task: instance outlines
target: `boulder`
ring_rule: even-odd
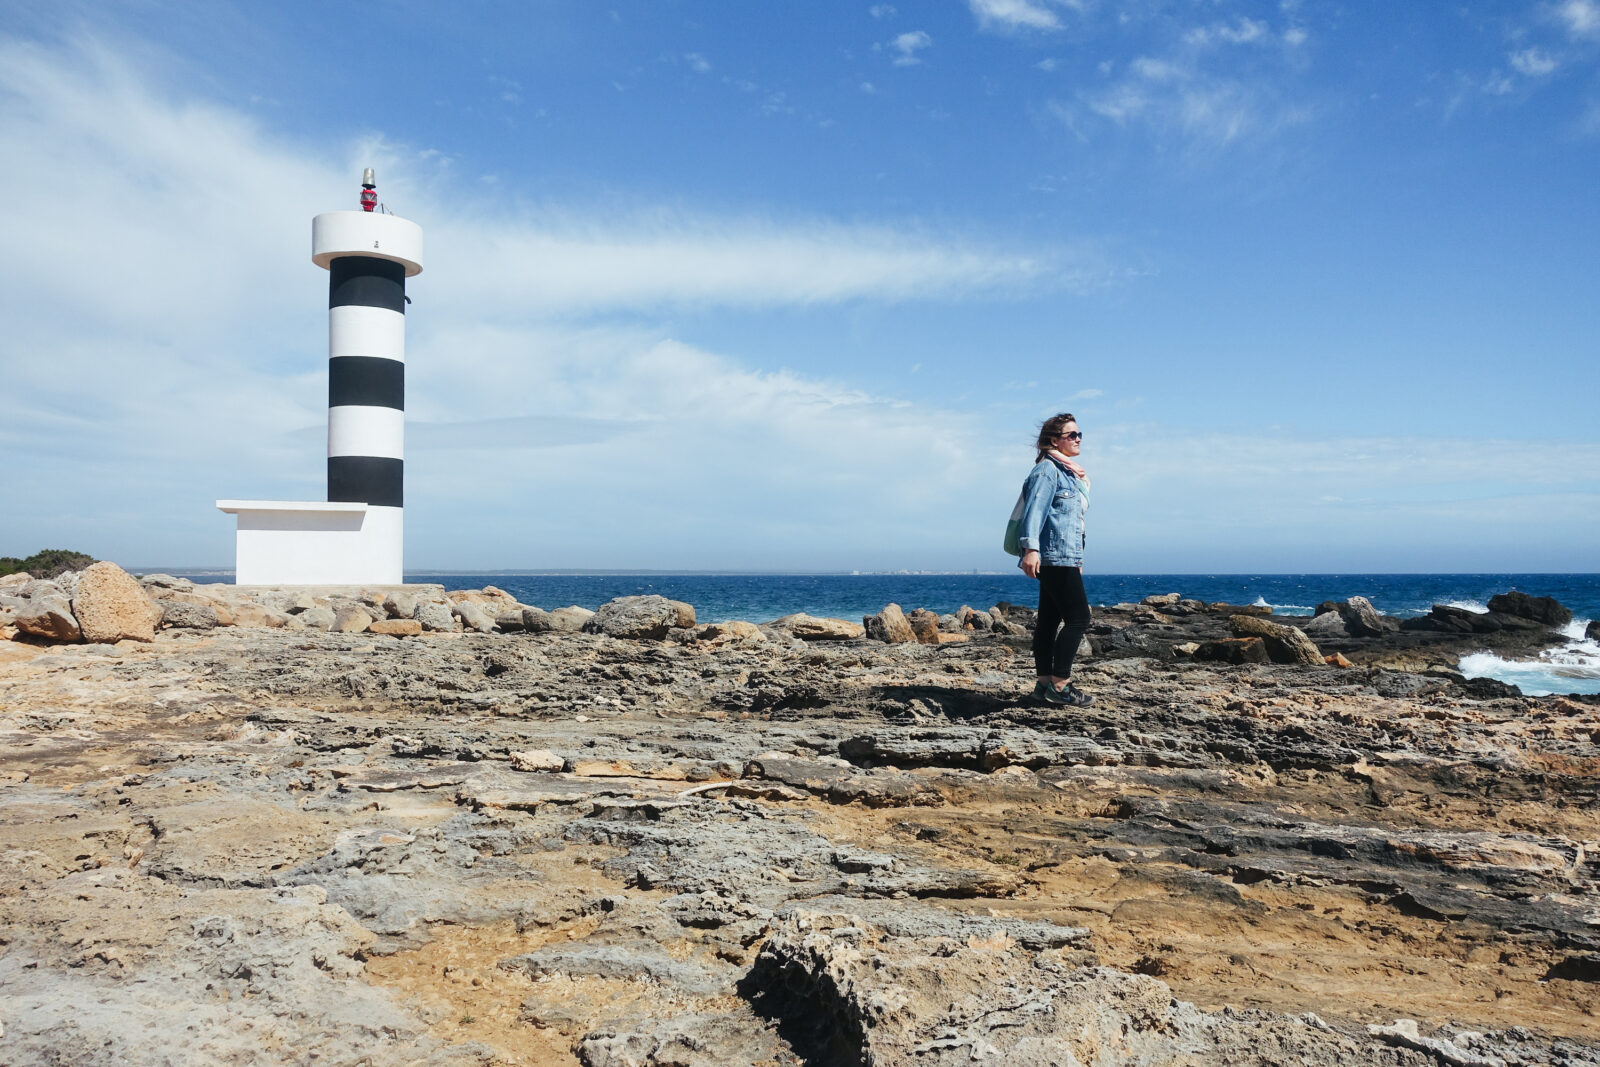
[[[1357,636],[1378,636],[1386,632],[1382,618],[1370,601],[1360,596],[1353,596],[1338,606],[1338,612],[1343,619],[1350,634]]]
[[[20,571],[8,575],[0,576],[0,590],[13,590],[18,589],[34,580],[31,574],[25,571]]]
[[[1193,653],[1193,659],[1234,664],[1266,664],[1269,660],[1264,640],[1259,637],[1243,637],[1204,642],[1199,644]]]
[[[58,594],[30,598],[27,608],[15,615],[13,623],[20,632],[60,642],[75,642],[82,639],[82,630],[72,612],[70,603],[66,597]]]
[[[887,643],[908,643],[916,640],[915,634],[898,604],[889,602],[878,614],[863,617],[863,626],[866,636]]]
[[[335,613],[330,607],[318,606],[304,612],[298,616],[305,628],[324,630],[329,630],[333,627],[335,620]]]
[[[1493,596],[1488,603],[1490,611],[1536,621],[1552,627],[1564,626],[1572,620],[1572,612],[1551,597],[1534,597],[1516,590]]]
[[[417,608],[425,599],[418,593],[401,591],[387,595],[383,602],[384,611],[390,618],[399,619],[413,619]]]
[[[1355,666],[1350,660],[1341,654],[1335,653],[1324,658],[1327,665],[1342,668],[1349,668]]]
[[[603,633],[616,638],[659,640],[665,638],[669,630],[677,625],[679,617],[678,603],[657,595],[646,595],[615,598],[602,605],[584,625],[584,630],[594,633]]]
[[[286,623],[288,617],[280,612],[274,611],[252,601],[240,601],[233,604],[233,625],[242,627],[263,628],[282,628]]]
[[[784,630],[803,641],[847,640],[862,638],[865,634],[865,627],[842,619],[810,616],[804,613],[797,613],[779,618],[768,625]]]
[[[1600,620],[1591,620],[1587,625],[1585,629],[1585,638],[1592,641],[1600,641]]]
[[[1250,615],[1235,615],[1230,618],[1230,628],[1237,637],[1260,637],[1264,641],[1269,659],[1275,663],[1324,666],[1323,655],[1312,640],[1303,632],[1297,628]]]
[[[695,608],[684,601],[668,600],[676,609],[678,614],[676,626],[680,628],[691,628],[697,624],[697,617]]]
[[[497,613],[495,617],[495,625],[498,631],[505,633],[516,632],[522,632],[526,630],[523,613],[527,609],[519,609],[515,611]]]
[[[456,601],[452,608],[453,614],[460,619],[466,628],[481,633],[492,633],[495,629],[495,614],[481,602],[469,600]]]
[[[1342,638],[1350,635],[1350,631],[1343,616],[1336,610],[1330,610],[1318,614],[1301,627],[1303,632],[1315,638]]]
[[[449,605],[433,601],[424,601],[416,607],[414,617],[427,631],[446,632],[460,631],[461,626]]]
[[[161,625],[165,628],[212,629],[219,625],[217,612],[210,606],[174,601],[164,601],[162,605],[162,614]]]
[[[280,611],[290,615],[300,614],[317,606],[316,602],[310,593],[302,591],[294,591],[283,594],[279,599],[278,606]]]
[[[746,621],[738,620],[731,620],[723,622],[707,624],[699,629],[696,639],[717,646],[732,644],[761,644],[767,642],[766,634],[758,627]]]
[[[146,593],[158,599],[164,599],[159,591],[179,591],[188,592],[193,590],[196,585],[192,581],[161,573],[143,575],[137,580]]]
[[[355,604],[344,604],[335,610],[330,632],[341,633],[358,633],[367,631],[373,623],[371,616],[362,606]]]
[[[577,632],[582,630],[589,619],[595,615],[594,611],[575,605],[554,609],[549,612],[555,630]]]
[[[1183,599],[1179,593],[1174,593],[1146,596],[1140,603],[1147,606],[1156,607],[1175,606]]]
[[[960,605],[955,614],[963,628],[978,631],[986,631],[993,628],[994,619],[989,613],[977,611],[966,605]]]
[[[938,615],[921,607],[914,610],[906,616],[906,620],[910,626],[917,642],[927,644],[939,644],[939,636]]]
[[[110,643],[125,639],[148,642],[153,640],[155,626],[163,614],[145,594],[137,581],[114,563],[102,561],[91,565],[80,574],[71,608],[86,641]]]
[[[548,632],[558,629],[555,618],[552,613],[536,607],[525,607],[520,614],[521,628],[530,633]]]
[[[394,636],[416,636],[422,634],[422,624],[414,619],[384,619],[370,623],[369,632]]]

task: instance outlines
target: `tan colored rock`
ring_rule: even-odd
[[[865,635],[864,626],[841,619],[811,616],[804,613],[797,613],[776,619],[774,624],[788,631],[796,637],[805,641],[858,639]]]
[[[969,642],[971,639],[970,635],[965,633],[953,633],[939,632],[937,635],[937,644],[961,643]]]
[[[668,603],[677,610],[677,619],[675,626],[679,628],[686,628],[695,627],[697,620],[695,608],[688,603],[669,599]]]
[[[286,624],[287,616],[279,612],[271,610],[252,601],[239,601],[234,603],[232,611],[233,620],[229,625],[259,628],[282,628]]]
[[[906,620],[915,636],[916,642],[927,644],[939,644],[939,627],[937,614],[921,607],[914,610],[906,616]]]
[[[373,624],[371,616],[361,605],[347,604],[337,609],[330,632],[339,633],[358,633],[367,631]]]
[[[513,751],[509,754],[511,767],[517,771],[528,772],[559,772],[563,770],[565,762],[562,758],[547,750],[540,749],[528,751]]]
[[[85,641],[111,643],[125,639],[153,641],[155,626],[161,617],[161,610],[147,597],[137,581],[114,563],[103,561],[92,564],[82,572],[71,604]]]
[[[864,617],[863,622],[865,633],[874,639],[888,643],[909,643],[916,640],[916,635],[898,604],[890,602],[876,615]]]
[[[1273,663],[1294,663],[1312,666],[1324,666],[1324,657],[1313,641],[1302,631],[1294,626],[1273,622],[1249,615],[1237,614],[1230,618],[1230,627],[1235,635],[1242,637],[1256,636],[1263,639],[1269,657]]]
[[[369,632],[397,636],[416,636],[422,634],[422,625],[414,619],[388,619],[374,622],[369,625]]]
[[[30,603],[29,607],[18,613],[12,622],[21,633],[60,642],[75,642],[82,639],[82,631],[71,609],[70,603],[63,595],[35,597]]]
[[[1324,662],[1328,665],[1343,668],[1348,668],[1354,666],[1352,662],[1340,653],[1335,653],[1324,657]]]
[[[0,577],[0,590],[22,587],[32,581],[32,576],[27,572],[23,571]]]
[[[724,622],[708,624],[699,629],[697,636],[700,641],[716,646],[732,644],[758,644],[767,642],[766,634],[752,623],[740,620],[732,620]]]

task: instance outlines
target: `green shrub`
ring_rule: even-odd
[[[95,562],[95,558],[87,554],[71,550],[52,549],[40,551],[26,558],[0,557],[0,576],[21,572],[25,572],[37,579],[48,579],[70,570],[80,570]]]

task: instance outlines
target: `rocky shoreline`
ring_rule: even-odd
[[[1074,712],[1030,705],[1029,609],[1005,604],[942,615],[890,606],[867,619],[698,623],[691,606],[646,596],[585,609],[524,606],[497,589],[235,589],[95,566],[49,583],[0,582],[0,867],[0,1061],[8,1063],[671,1064],[1600,1064],[1600,698],[1533,697],[1453,670],[1466,650],[1526,656],[1560,641],[1561,605],[1508,594],[1484,617],[1447,608],[1399,625],[1356,597],[1301,620],[1171,595],[1097,611],[1078,678],[1097,703]]]

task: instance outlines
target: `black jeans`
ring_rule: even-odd
[[[1039,571],[1040,597],[1032,648],[1037,675],[1070,678],[1074,658],[1080,643],[1090,624],[1091,616],[1080,567],[1045,565]]]

